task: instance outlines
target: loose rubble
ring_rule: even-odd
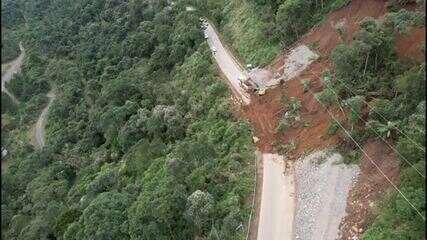
[[[332,240],[337,239],[340,221],[345,215],[346,202],[349,191],[359,172],[358,165],[350,165],[340,164],[342,156],[337,153],[331,153],[324,151],[319,151],[297,161],[295,165],[296,193],[296,199],[297,201],[294,221],[295,231],[295,239],[308,240]]]

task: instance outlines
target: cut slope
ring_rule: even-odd
[[[361,160],[361,173],[358,178],[354,188],[351,191],[347,202],[346,211],[348,214],[344,219],[340,227],[340,239],[342,240],[351,239],[360,236],[366,229],[365,219],[375,206],[373,202],[377,200],[380,196],[380,193],[385,191],[390,185],[384,177],[375,167],[365,155]],[[378,140],[370,140],[365,144],[364,149],[369,156],[389,178],[395,181],[398,181],[399,173],[399,164],[394,151],[387,147],[386,144]]]

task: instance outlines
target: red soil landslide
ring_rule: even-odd
[[[385,143],[379,140],[374,140],[370,139],[364,146],[364,150],[370,158],[369,160],[365,155],[361,158],[360,173],[356,183],[350,192],[346,209],[347,215],[342,222],[340,228],[340,239],[343,240],[353,239],[353,237],[361,235],[366,229],[366,218],[375,206],[374,204],[391,185],[384,176],[374,165],[371,160],[376,163],[384,174],[396,184],[397,184],[399,175],[399,163],[393,150],[387,147]]]
[[[345,41],[350,41],[355,32],[358,30],[360,21],[367,17],[377,18],[384,15],[386,13],[385,2],[384,0],[352,0],[348,5],[328,15],[325,21],[321,25],[302,37],[300,41],[301,43],[306,44],[315,43],[320,53],[328,55],[332,49],[336,47],[342,40],[335,29],[335,25],[341,21],[345,20],[345,31],[344,35]]]
[[[322,21],[320,25],[315,27],[306,34],[297,42],[291,46],[287,47],[288,49],[301,44],[314,45],[319,54],[326,56],[339,44],[343,42],[343,41],[335,29],[335,25],[341,21],[345,21],[345,32],[343,36],[346,42],[351,41],[354,34],[358,29],[360,21],[367,17],[379,18],[386,13],[385,0],[352,0],[348,5],[327,15],[324,21]],[[276,69],[283,64],[283,56],[281,53],[273,62],[271,66]]]
[[[403,59],[407,59],[419,61],[424,61],[425,55],[421,48],[425,43],[425,38],[426,36],[425,31],[425,27],[416,27],[418,28],[413,28],[406,34],[400,34],[396,39],[395,45],[395,49],[399,58]]]
[[[303,71],[298,77],[288,81],[285,85],[285,89],[289,98],[294,97],[301,101],[300,113],[301,121],[305,125],[295,128],[290,128],[278,135],[279,141],[283,144],[287,144],[293,141],[296,143],[296,149],[286,152],[286,156],[290,159],[296,159],[302,155],[305,152],[316,149],[323,149],[338,142],[338,137],[336,136],[326,137],[326,132],[331,118],[326,110],[314,97],[310,91],[311,91],[316,93],[322,90],[320,79],[320,77],[323,71],[329,68],[329,67],[325,60],[322,59],[311,64],[306,71]],[[310,81],[310,90],[306,92],[303,91],[301,80],[306,80]],[[330,109],[334,114],[334,116],[340,119],[342,118],[342,114],[334,109]]]
[[[288,158],[294,159],[300,156],[303,152],[311,149],[322,148],[337,143],[338,139],[335,136],[328,138],[323,137],[329,123],[330,118],[326,111],[314,98],[310,92],[304,93],[300,81],[303,79],[309,79],[311,83],[311,91],[318,92],[322,89],[319,78],[322,72],[330,67],[326,59],[332,49],[342,41],[334,28],[335,24],[345,19],[346,30],[345,39],[350,40],[357,29],[360,21],[367,17],[380,17],[386,12],[384,0],[353,0],[346,6],[334,12],[330,13],[320,25],[314,28],[297,42],[292,46],[297,46],[302,44],[311,45],[315,45],[318,52],[322,57],[312,64],[301,74],[297,77],[274,89],[268,90],[264,96],[251,96],[252,101],[250,105],[244,108],[243,113],[255,129],[255,135],[261,140],[257,143],[257,147],[262,151],[269,152],[275,151],[274,147],[277,143],[284,144],[289,143],[292,139],[298,143],[296,149],[286,154]],[[279,134],[274,133],[283,107],[283,103],[281,103],[281,98],[285,91],[289,98],[294,97],[301,101],[301,119],[307,123],[306,127],[291,128]],[[269,67],[274,72],[283,65],[284,59],[284,54],[280,54]],[[340,112],[335,111],[337,118]]]
[[[386,13],[385,0],[352,0],[348,5],[329,14],[321,24],[315,27],[298,41],[287,49],[304,44],[315,48],[320,57],[298,76],[273,89],[269,89],[264,96],[251,96],[251,104],[235,110],[235,113],[248,120],[254,128],[255,136],[260,139],[256,144],[259,150],[263,152],[276,152],[277,145],[284,145],[292,141],[296,142],[296,148],[285,153],[286,157],[290,160],[297,160],[304,152],[316,149],[323,149],[340,141],[341,133],[327,138],[326,133],[331,118],[325,109],[314,97],[311,92],[318,92],[323,89],[319,78],[324,71],[331,68],[328,58],[332,50],[339,44],[344,42],[349,43],[357,31],[361,20],[367,17],[380,18]],[[373,203],[381,197],[383,192],[389,189],[390,185],[387,180],[365,156],[361,161],[361,171],[355,186],[351,191],[348,200],[346,210],[347,215],[343,220],[340,227],[340,239],[345,240],[349,239],[364,232],[366,228],[366,219],[371,212]],[[369,156],[392,181],[397,182],[399,174],[399,166],[395,155],[384,143],[370,138],[363,147]],[[422,60],[425,56],[420,47],[425,40],[425,27],[411,29],[408,35],[397,36],[395,48],[398,56],[402,59]],[[294,97],[301,102],[300,114],[301,122],[305,122],[305,126],[291,127],[280,133],[276,133],[276,127],[280,117],[284,114],[283,110],[284,104],[281,99],[284,94],[289,98]],[[285,50],[267,67],[275,73],[284,63],[284,56],[288,50]],[[344,21],[345,31],[341,39],[335,29],[335,24]],[[341,121],[345,116],[339,109],[328,109]],[[301,83],[303,79],[310,80],[310,88],[309,92],[304,92]],[[255,239],[255,235],[249,239]]]
[[[326,110],[321,106],[310,92],[304,92],[300,81],[303,79],[309,79],[311,83],[310,86],[311,91],[318,92],[322,89],[319,77],[327,65],[323,59],[310,64],[312,65],[299,76],[287,82],[283,85],[267,91],[265,95],[261,96],[251,96],[251,104],[244,108],[242,112],[245,118],[249,120],[255,131],[255,136],[260,139],[257,145],[258,149],[263,152],[276,152],[275,148],[276,144],[286,144],[293,140],[299,143],[295,149],[286,153],[287,159],[295,159],[300,156],[303,152],[309,149],[325,148],[327,146],[337,143],[338,138],[334,136],[329,138],[322,137],[326,131],[330,118]],[[284,115],[283,108],[284,104],[280,101],[284,94],[289,98],[294,97],[301,102],[300,114],[302,121],[307,123],[305,127],[293,127],[289,128],[283,132],[276,133],[276,128],[279,118]],[[335,111],[337,117],[341,117],[338,111]]]

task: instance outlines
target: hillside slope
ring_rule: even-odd
[[[233,117],[229,109],[227,88],[219,79],[199,26],[199,15],[184,11],[186,6],[178,3],[172,6],[166,1],[80,1],[19,1],[5,18],[10,23],[18,22],[16,12],[24,13],[29,26],[22,39],[27,52],[22,73],[10,82],[11,89],[23,103],[22,110],[12,117],[23,120],[1,131],[8,137],[4,142],[10,153],[8,158],[9,168],[2,176],[2,237],[9,239],[188,239],[214,237],[224,239],[244,239],[254,176],[251,132],[247,124]],[[36,150],[24,140],[30,124],[24,117],[32,107],[37,115],[39,109],[34,107],[35,99],[50,88],[55,88],[56,97],[48,111],[45,147]]]

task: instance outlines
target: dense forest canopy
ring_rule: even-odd
[[[252,135],[248,122],[235,119],[230,110],[227,88],[216,73],[209,49],[200,30],[199,17],[206,16],[214,23],[237,55],[245,64],[266,65],[284,48],[294,43],[313,26],[321,22],[327,13],[349,4],[348,0],[188,0],[184,1],[152,0],[4,0],[2,6],[2,59],[11,60],[19,54],[18,44],[21,40],[27,53],[22,70],[6,86],[22,102],[17,106],[2,93],[2,145],[9,149],[7,173],[2,174],[2,237],[12,239],[243,239],[246,235],[254,173]],[[425,63],[400,59],[394,47],[397,36],[424,24],[425,15],[420,11],[403,8],[414,1],[389,0],[388,12],[381,21],[366,19],[360,22],[360,28],[351,41],[338,45],[330,54],[331,69],[321,76],[323,88],[315,97],[327,106],[343,106],[349,115],[343,123],[353,138],[362,143],[367,139],[381,137],[392,143],[401,154],[399,190],[425,215],[425,181],[415,170],[425,173]],[[361,239],[422,239],[425,233],[425,223],[396,191],[389,191],[366,224],[367,229]],[[48,115],[46,146],[41,150],[34,149],[28,142],[27,134],[47,99],[45,95],[51,89],[57,96]],[[356,147],[347,137],[343,143],[349,152],[361,156]],[[195,12],[185,11],[187,4],[197,7]],[[368,123],[359,120],[362,114]]]
[[[5,63],[10,61],[14,59],[19,55],[20,51],[19,46],[19,42],[15,32],[8,29],[2,27],[1,39],[1,43],[2,49],[1,48],[2,56],[1,54],[2,63]]]
[[[2,1],[2,9],[5,26],[11,29],[26,28],[22,37],[27,56],[21,73],[7,85],[23,103],[14,111],[8,111],[1,116],[16,122],[2,129],[2,145],[11,150],[8,157],[9,169],[2,177],[2,237],[9,239],[189,239],[197,237],[213,239],[241,239],[245,236],[254,171],[250,129],[245,122],[235,120],[229,110],[227,87],[217,78],[207,45],[203,42],[198,13],[185,12],[185,5],[168,1],[131,0],[127,1],[104,0],[52,1]],[[44,95],[52,88],[57,96],[49,112],[46,147],[38,151],[21,139],[24,131],[34,122],[35,116],[27,114],[30,108],[35,115],[46,101]]]

